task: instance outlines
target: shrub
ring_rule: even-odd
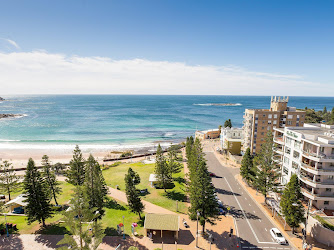
[[[127,152],[123,152],[120,157],[121,158],[128,157],[132,156],[132,152],[128,151]]]
[[[322,217],[318,215],[315,216],[315,217],[322,225],[323,226],[326,228],[331,230],[334,231],[334,225],[333,225],[329,223],[324,219]]]

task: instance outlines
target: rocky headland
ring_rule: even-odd
[[[0,114],[0,119],[11,118],[19,118],[25,116],[21,114]]]
[[[5,99],[1,97],[0,96],[0,101],[5,101]]]

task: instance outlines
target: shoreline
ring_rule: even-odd
[[[51,144],[47,145],[39,144],[26,144],[21,148],[10,147],[10,143],[6,142],[7,143],[0,143],[0,164],[6,160],[13,164],[13,168],[20,168],[25,167],[30,157],[35,161],[36,165],[40,165],[43,155],[48,155],[52,163],[68,163],[72,158],[75,144],[57,144],[59,145]],[[162,148],[166,148],[173,144],[179,144],[185,140],[166,141],[155,141],[151,143],[131,144],[117,144],[113,145],[93,144],[78,144],[84,157],[87,158],[91,154],[96,158],[99,163],[106,164],[103,160],[105,157],[112,158],[123,152],[131,151],[135,155],[154,153],[159,142]]]

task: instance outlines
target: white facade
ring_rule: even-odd
[[[297,174],[300,180],[303,195],[307,198],[312,200],[312,204],[319,209],[334,209],[334,126],[315,124],[305,124],[305,127],[295,127],[275,128],[275,134],[274,141],[276,145],[274,149],[275,151],[274,160],[278,162],[281,166],[282,175],[281,180],[282,184],[286,184],[293,173]]]
[[[223,149],[227,150],[228,148],[228,142],[231,141],[236,141],[242,143],[244,138],[243,129],[241,128],[237,128],[231,127],[233,128],[226,127],[228,128],[223,128],[221,129],[220,140],[220,145],[221,149]]]

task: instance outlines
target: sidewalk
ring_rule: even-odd
[[[291,244],[296,249],[302,249],[302,236],[297,234],[297,236],[293,235],[292,232],[288,232],[284,230],[284,228],[281,224],[277,219],[273,218],[271,212],[266,208],[263,205],[265,202],[264,196],[262,194],[258,193],[254,189],[250,187],[244,182],[239,174],[235,176],[235,178],[239,183],[246,191],[248,193],[258,206],[265,214],[276,226],[284,235],[286,238]],[[312,250],[332,249],[322,244],[317,242],[312,238],[308,236],[307,238],[307,242],[312,244],[313,246]]]

